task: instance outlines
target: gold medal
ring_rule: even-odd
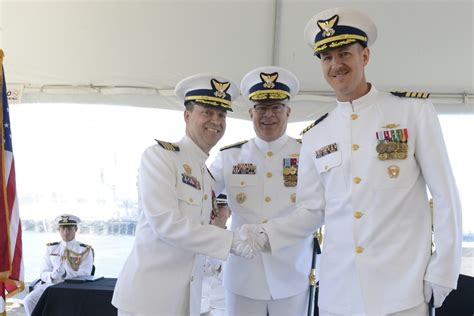
[[[284,186],[287,187],[296,187],[297,183],[296,181],[289,180],[285,180],[284,182]]]
[[[376,147],[376,149],[377,153],[382,154],[386,152],[387,150],[387,144],[385,143],[379,143]]]
[[[392,178],[398,178],[400,170],[400,168],[398,166],[394,165],[390,165],[387,169],[389,177]]]
[[[240,204],[244,203],[246,199],[246,197],[245,193],[241,193],[243,192],[239,193],[236,196],[236,201]]]
[[[292,175],[296,175],[297,171],[297,168],[295,166],[291,166],[290,170],[290,174]]]
[[[404,153],[408,152],[408,144],[404,143],[400,143],[399,146],[399,150],[400,152],[404,152]]]
[[[283,169],[283,175],[286,176],[290,175],[290,168],[286,167]]]
[[[398,144],[394,142],[389,142],[387,145],[387,150],[385,150],[389,153],[392,153],[397,151],[398,149]]]
[[[379,159],[383,161],[384,161],[389,159],[389,154],[387,153],[380,153],[378,156]]]

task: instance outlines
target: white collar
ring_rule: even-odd
[[[280,151],[283,146],[285,145],[289,138],[289,137],[285,132],[281,137],[274,141],[268,142],[267,142],[263,140],[257,136],[254,138],[255,144],[261,151],[265,153],[269,151],[276,152]]]
[[[337,101],[337,108],[344,116],[348,116],[352,113],[356,113],[361,111],[366,108],[374,104],[374,99],[375,101],[378,92],[372,84],[368,93],[355,100],[345,102]]]

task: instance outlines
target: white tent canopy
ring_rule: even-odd
[[[303,29],[310,17],[323,9],[338,6],[349,6],[368,12],[378,27],[379,38],[372,48],[371,60],[367,68],[367,78],[380,90],[430,91],[439,112],[460,113],[474,113],[474,6],[472,0],[397,0],[346,1],[254,0],[185,0],[180,1],[150,0],[146,1],[130,0],[56,0],[0,1],[0,46],[5,52],[4,62],[8,86],[23,89],[22,102],[52,102],[112,104],[175,109],[184,109],[173,94],[175,84],[186,76],[202,72],[220,74],[239,81],[246,72],[255,67],[266,65],[278,65],[292,70],[301,81],[301,91],[293,106],[292,121],[313,120],[333,106],[334,98],[321,73],[319,61],[303,41]],[[239,100],[233,117],[248,118],[243,100]]]

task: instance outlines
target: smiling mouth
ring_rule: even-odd
[[[220,130],[211,128],[206,128],[207,131],[218,134],[219,132],[220,134]]]
[[[339,71],[337,72],[333,74],[332,73],[332,77],[337,78],[337,77],[341,77],[346,75],[350,72],[346,71]]]

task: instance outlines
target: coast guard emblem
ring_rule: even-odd
[[[317,22],[318,26],[323,32],[323,37],[329,37],[334,35],[335,33],[335,31],[333,27],[336,26],[338,21],[339,17],[338,15],[334,15],[334,16],[327,20],[320,20]]]
[[[230,84],[231,83],[227,82],[222,83],[215,79],[211,79],[211,84],[214,91],[215,89],[214,95],[217,97],[221,98],[225,98],[226,96],[226,91],[230,88]]]
[[[263,87],[269,89],[271,89],[275,87],[275,83],[274,83],[277,79],[279,75],[278,72],[270,73],[272,74],[267,74],[262,72],[260,75],[261,80],[264,82]]]

